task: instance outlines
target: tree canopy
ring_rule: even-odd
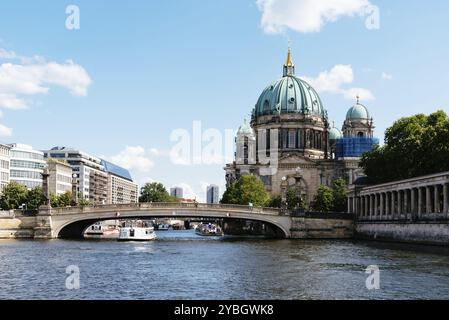
[[[7,210],[18,209],[22,204],[26,204],[28,200],[28,190],[26,187],[15,182],[10,182],[4,189],[0,201],[0,205],[3,210]]]
[[[139,202],[177,202],[178,200],[174,197],[170,196],[170,195],[167,190],[162,183],[154,182],[153,183],[149,183],[145,184],[145,186],[141,188],[141,194],[139,198]]]
[[[72,194],[71,192],[67,192],[59,195],[54,195],[53,193],[50,197],[50,202],[52,207],[57,208],[62,208],[70,206],[73,204]]]
[[[321,185],[318,190],[314,200],[313,209],[319,212],[328,212],[332,211],[334,204],[334,197],[333,190],[325,185]]]
[[[423,114],[419,114],[414,116],[400,119],[387,129],[385,135],[385,145],[363,155],[360,164],[371,183],[381,183],[421,176],[445,171],[449,171],[449,117],[445,112],[440,110],[427,116]]]
[[[252,175],[245,175],[240,178],[237,182],[228,187],[223,196],[221,203],[226,204],[230,204],[247,205],[251,203],[255,206],[264,206],[268,205],[270,201],[270,197],[268,193],[265,189],[263,182],[257,177]]]

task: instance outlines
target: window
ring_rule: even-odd
[[[296,147],[296,130],[289,130],[288,135],[288,148],[291,149],[295,149]]]

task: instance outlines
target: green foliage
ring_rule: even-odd
[[[66,192],[66,193],[59,195],[60,196],[52,194],[50,197],[50,202],[52,207],[57,208],[62,208],[67,207],[73,205],[72,197],[72,193],[70,192]]]
[[[332,209],[334,205],[334,193],[332,189],[326,186],[322,185],[321,185],[318,190],[314,200],[313,209],[319,212],[330,212]]]
[[[28,211],[29,210],[38,210],[41,205],[45,204],[45,196],[42,187],[37,187],[29,191],[27,189],[27,200],[26,202]]]
[[[449,171],[449,118],[444,111],[438,111],[428,116],[422,114],[400,119],[387,129],[385,135],[385,145],[363,155],[360,164],[371,183],[381,183],[410,178],[440,172]]]
[[[342,178],[339,178],[334,181],[333,186],[333,200],[332,211],[335,212],[345,212],[347,207],[347,195],[348,193],[347,184],[346,180]]]
[[[224,194],[221,203],[226,204],[232,204],[247,205],[251,203],[255,206],[265,206],[269,204],[270,198],[269,194],[265,189],[263,182],[257,177],[252,175],[246,175],[241,177],[238,181],[229,187]]]
[[[141,189],[141,195],[139,198],[139,202],[143,203],[144,202],[178,202],[178,199],[169,195],[169,194],[165,187],[160,183],[155,182],[153,183],[148,183],[143,187]]]
[[[0,205],[2,210],[8,210],[17,209],[23,204],[28,202],[28,191],[26,187],[15,182],[11,182],[4,188],[3,193],[0,200]]]
[[[281,195],[273,195],[270,200],[268,205],[267,206],[271,208],[281,208],[282,204],[282,199]]]
[[[81,197],[79,197],[78,202],[78,206],[84,207],[86,206],[90,206],[93,204],[90,201],[85,199]]]
[[[301,207],[302,199],[299,197],[298,196],[296,190],[293,188],[288,188],[286,196],[287,204],[287,208],[288,210],[292,210],[297,209]]]

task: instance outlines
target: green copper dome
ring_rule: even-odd
[[[347,120],[364,119],[362,120],[370,119],[370,115],[368,109],[363,105],[358,102],[360,101],[357,101],[356,105],[355,105],[348,110],[346,117]]]
[[[329,130],[329,140],[336,140],[342,138],[343,136],[342,132],[338,129],[334,127],[330,129]]]
[[[291,59],[291,53],[289,49],[289,52],[286,63],[284,65],[284,76],[279,80],[266,87],[260,96],[254,110],[255,117],[266,115],[273,115],[291,113],[309,114],[326,117],[326,113],[319,96],[312,86],[305,81],[294,76],[294,65]]]

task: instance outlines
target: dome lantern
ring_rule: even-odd
[[[283,75],[284,77],[289,76],[294,76],[295,72],[295,66],[293,62],[291,52],[291,48],[289,47],[286,61],[284,65],[283,71]]]

